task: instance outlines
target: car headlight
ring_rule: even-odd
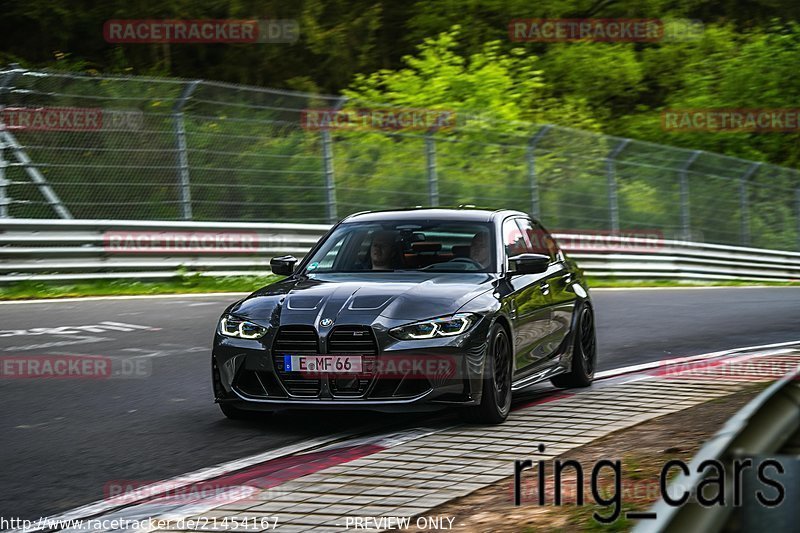
[[[463,333],[469,329],[473,324],[477,322],[478,316],[471,314],[456,314],[456,315],[418,322],[394,328],[388,332],[393,336],[402,340],[409,340],[426,339],[455,336]]]
[[[225,336],[247,339],[257,339],[262,337],[267,333],[268,329],[255,323],[226,314],[221,317],[218,329],[220,333]]]

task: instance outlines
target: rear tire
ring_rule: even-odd
[[[512,395],[511,391],[512,355],[511,346],[508,334],[501,325],[495,324],[490,331],[488,348],[486,358],[481,401],[479,405],[462,409],[460,415],[465,421],[486,424],[498,424],[504,422],[510,411]]]
[[[553,385],[560,388],[577,388],[590,386],[594,378],[597,354],[597,348],[594,315],[590,305],[584,303],[576,320],[571,367],[569,372],[555,376],[550,380]]]

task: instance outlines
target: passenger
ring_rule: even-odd
[[[393,270],[398,261],[398,249],[395,231],[378,231],[373,236],[370,251],[371,262],[373,270]]]
[[[489,243],[489,233],[482,231],[476,234],[471,241],[470,250],[470,258],[480,264],[484,268],[488,268],[491,264],[491,253]]]

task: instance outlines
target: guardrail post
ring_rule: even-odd
[[[200,82],[198,79],[187,84],[184,88],[180,96],[173,106],[173,123],[176,139],[177,162],[179,174],[181,213],[184,220],[192,220],[191,190],[185,126],[183,109],[187,100],[193,93]]]
[[[427,164],[427,173],[429,193],[429,198],[430,206],[435,207],[439,205],[439,200],[438,181],[436,159],[436,148],[434,139],[432,133],[428,133],[425,137],[426,154]]]
[[[548,132],[552,127],[552,125],[545,125],[532,137],[527,147],[526,155],[530,189],[531,201],[531,216],[539,220],[541,214],[540,211],[539,190],[535,164],[535,150],[539,142]]]
[[[744,246],[749,246],[751,237],[750,228],[749,205],[747,191],[747,186],[750,179],[759,169],[763,163],[753,163],[745,172],[740,179],[739,187],[740,205],[740,214],[741,228],[740,226],[741,244]]]
[[[694,150],[690,156],[681,168],[679,172],[680,180],[680,200],[681,228],[682,238],[687,241],[691,240],[691,224],[689,198],[689,187],[688,172],[691,166],[696,160],[702,152],[701,150]]]
[[[608,202],[609,206],[610,228],[612,233],[619,233],[619,216],[618,197],[615,166],[615,160],[618,156],[630,142],[630,139],[623,139],[609,154],[606,159],[607,183]]]

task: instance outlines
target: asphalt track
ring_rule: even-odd
[[[0,305],[0,331],[21,330],[0,338],[0,356],[81,354],[106,356],[138,365],[129,378],[65,380],[0,379],[0,455],[0,517],[36,518],[67,510],[104,497],[109,484],[155,481],[318,436],[380,424],[411,426],[424,424],[432,414],[394,416],[366,413],[287,413],[259,422],[226,421],[213,403],[209,380],[209,350],[215,322],[232,295],[147,299],[118,299],[6,304]],[[800,340],[800,287],[740,288],[595,291],[593,296],[597,312],[601,370],[663,359],[751,345]],[[62,326],[92,326],[81,330],[53,329]]]

